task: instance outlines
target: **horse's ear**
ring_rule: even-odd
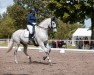
[[[56,17],[52,17],[52,21],[56,22]]]

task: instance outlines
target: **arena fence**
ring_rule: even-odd
[[[60,48],[73,49],[90,49],[91,43],[92,42],[94,41],[94,40],[49,40],[49,45],[53,48]]]
[[[93,45],[91,49],[90,43],[91,45],[91,41],[93,42],[94,40],[54,40],[49,40],[49,44],[52,50],[60,50],[63,54],[63,52],[71,50],[69,51],[93,51],[94,47]],[[8,48],[10,39],[0,39],[0,48]],[[37,49],[41,50],[41,48],[39,47],[37,47],[29,45],[28,49]],[[24,47],[20,46],[19,51]]]

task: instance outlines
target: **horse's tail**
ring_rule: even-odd
[[[13,39],[12,37],[9,44],[9,47],[7,53],[11,51],[13,47],[14,44]]]

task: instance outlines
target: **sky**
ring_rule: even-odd
[[[13,0],[0,0],[0,14],[1,14],[6,11],[6,8],[11,5],[13,5]],[[91,25],[91,20],[89,19],[87,20],[85,20],[85,24],[86,28],[90,27]]]
[[[0,0],[0,14],[1,14],[6,11],[6,8],[11,5],[13,4],[13,0]]]
[[[85,24],[86,28],[90,27],[91,25],[91,19],[87,19],[86,21],[85,19]]]

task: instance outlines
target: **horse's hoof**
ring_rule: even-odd
[[[48,57],[46,56],[44,56],[43,59],[44,60]]]
[[[50,55],[51,50],[50,48],[49,53]]]
[[[18,62],[14,62],[17,64],[18,64]]]
[[[31,60],[27,63],[32,64],[32,61]]]
[[[50,66],[53,66],[52,63],[49,63]]]
[[[32,62],[31,57],[29,57],[29,64],[33,63]]]
[[[18,61],[15,60],[15,63],[18,64]]]
[[[52,66],[52,62],[53,61],[49,60],[49,65]]]

